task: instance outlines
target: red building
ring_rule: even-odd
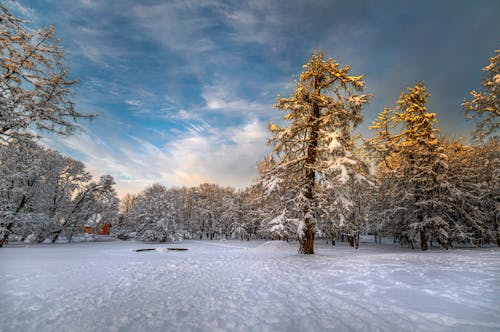
[[[101,228],[101,229],[98,233],[98,235],[110,235],[110,232],[111,224],[108,223],[104,224]]]
[[[105,223],[97,233],[97,235],[110,235],[111,224],[109,223]],[[94,232],[93,227],[89,226],[85,226],[84,229],[86,234],[94,234]]]

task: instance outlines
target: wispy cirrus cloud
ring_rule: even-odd
[[[32,8],[26,5],[21,4],[19,1],[11,0],[6,0],[6,4],[12,11],[21,16],[25,19],[31,21],[33,21],[36,17],[36,11]]]
[[[151,38],[159,42],[163,45],[175,51],[188,52],[190,54],[202,53],[214,49],[216,45],[206,32],[216,28],[218,24],[217,14],[224,6],[220,2],[214,1],[193,2],[191,1],[170,1],[162,3],[144,3],[131,5],[129,10],[126,15]],[[209,13],[213,15],[205,15]]]
[[[204,122],[193,124],[176,139],[171,139],[158,146],[137,136],[119,137],[120,141],[104,140],[91,131],[81,132],[63,141],[50,137],[43,139],[46,145],[76,156],[85,163],[95,177],[105,174],[112,174],[118,182],[117,188],[120,195],[130,192],[139,192],[148,185],[159,182],[172,186],[193,186],[205,182],[213,182],[229,186],[244,187],[250,185],[256,174],[255,163],[268,152],[265,143],[267,132],[265,124],[255,119],[241,125],[223,128],[215,128]]]
[[[221,112],[230,117],[253,117],[266,114],[272,109],[272,98],[268,104],[260,101],[250,101],[233,93],[229,87],[224,85],[211,85],[209,86],[204,86],[201,95],[204,101],[204,108],[213,112]]]

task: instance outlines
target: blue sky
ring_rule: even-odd
[[[438,114],[440,130],[453,136],[467,138],[472,126],[461,113],[460,104],[470,90],[479,88],[482,69],[500,45],[500,1],[458,1],[355,1],[207,1],[185,0],[162,1],[108,0],[32,0],[5,3],[16,13],[40,26],[53,25],[64,49],[72,77],[79,80],[75,100],[79,111],[101,114],[94,121],[81,123],[86,130],[70,138],[47,136],[44,143],[84,162],[94,175],[111,174],[117,180],[119,194],[139,191],[156,181],[169,186],[196,185],[205,181],[242,188],[250,184],[256,174],[255,163],[267,154],[267,122],[281,117],[272,107],[277,93],[288,96],[304,62],[315,48],[322,50],[342,63],[351,65],[353,74],[365,74],[366,92],[374,95],[365,110],[364,120],[359,129],[362,134],[369,135],[367,127],[384,106],[392,107],[402,90],[420,80],[425,82],[431,94],[429,110]]]

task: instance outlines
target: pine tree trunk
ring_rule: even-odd
[[[300,241],[300,246],[299,253],[308,255],[310,254],[314,254],[314,226],[310,219],[308,223],[308,219],[310,218],[306,218],[306,222],[305,220],[306,225],[302,239]]]
[[[305,163],[305,168],[307,185],[306,190],[304,195],[307,200],[304,210],[305,219],[304,221],[305,225],[303,232],[300,237],[300,243],[299,254],[314,254],[314,222],[313,217],[314,213],[313,208],[315,206],[314,201],[314,193],[316,178],[314,167],[316,165],[318,140],[320,109],[318,105],[314,104],[313,107],[313,114],[309,119],[309,123],[311,124],[310,139],[307,148],[307,157]]]
[[[499,248],[500,246],[500,211],[499,213],[500,201],[498,195],[494,197],[494,203],[495,203],[493,207],[493,217],[495,222],[494,224],[496,227],[496,243]]]
[[[427,232],[425,227],[422,227],[420,231],[420,240],[421,250],[424,251],[428,250],[428,240],[429,240]]]
[[[497,226],[496,233],[496,238],[497,246],[500,247],[500,222],[497,221],[496,226]]]
[[[303,234],[300,234],[299,240],[300,244],[299,253],[308,255],[310,254],[314,254],[314,222],[312,219],[312,213],[309,204],[304,207],[304,214],[305,216]],[[309,186],[306,192],[306,197],[309,201],[308,203],[312,200],[313,195],[313,191],[311,186]]]

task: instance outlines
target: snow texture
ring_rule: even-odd
[[[24,246],[12,244],[0,251],[0,331],[306,331],[500,331],[500,250],[496,248],[481,249],[433,250],[424,253],[395,246],[363,244],[359,251],[341,245],[334,247],[318,244],[315,256],[296,255],[297,243],[229,241],[188,241],[170,246],[188,248],[188,251],[164,251],[133,252],[135,249],[164,247],[156,243],[111,241],[107,242]]]

